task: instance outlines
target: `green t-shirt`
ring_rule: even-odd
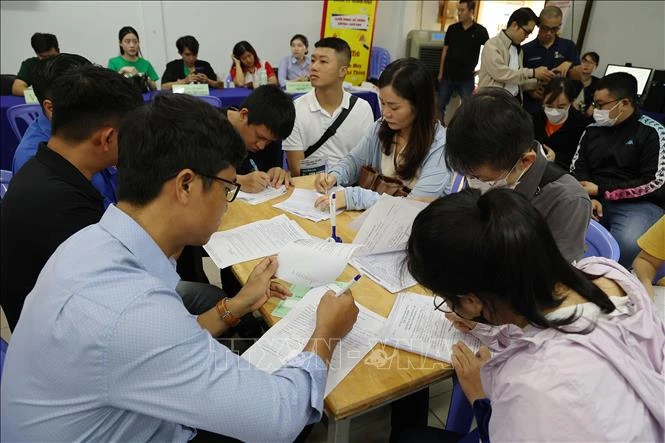
[[[147,75],[151,80],[156,81],[160,78],[159,77],[150,62],[143,58],[139,58],[135,61],[129,61],[125,60],[122,56],[119,56],[109,59],[108,64],[108,68],[117,72],[122,68],[128,66],[133,67],[140,73],[148,74]]]
[[[32,57],[23,61],[20,67],[20,69],[17,75],[17,79],[19,79],[27,83],[29,86],[33,84],[33,77],[35,68],[39,60],[38,57]]]

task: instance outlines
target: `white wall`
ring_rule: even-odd
[[[160,76],[167,61],[178,57],[174,40],[185,34],[195,35],[201,44],[200,57],[210,62],[218,72],[226,72],[230,65],[229,57],[233,44],[240,40],[249,40],[256,48],[260,56],[275,64],[289,52],[288,41],[293,33],[302,33],[308,36],[312,45],[319,37],[323,2],[319,0],[299,1],[205,1],[195,2],[173,1],[4,1],[0,2],[0,72],[17,73],[21,60],[34,55],[28,41],[34,31],[49,32],[57,34],[62,51],[80,53],[95,62],[105,65],[108,58],[117,55],[117,32],[124,25],[134,26],[140,34],[143,54],[154,64]],[[595,0],[593,7],[583,51],[594,50],[601,55],[600,76],[604,71],[606,64],[631,62],[636,66],[665,67],[665,1]],[[388,48],[393,58],[404,56],[406,36],[410,30],[428,26],[436,20],[437,0],[379,0],[373,45]],[[576,38],[584,8],[584,0],[574,0],[574,20],[562,30],[562,36]]]

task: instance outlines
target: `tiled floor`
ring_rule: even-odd
[[[350,443],[365,443],[384,442],[388,441],[390,430],[390,406],[388,405],[351,420],[351,428]],[[445,380],[430,386],[430,410],[428,418],[428,425],[442,429],[446,420],[452,389],[451,380]],[[325,443],[327,439],[327,429],[323,423],[317,423],[306,441],[312,443]],[[204,258],[204,269],[211,283],[221,287],[219,270],[210,259]],[[0,308],[1,319],[0,317],[1,334],[2,338],[9,342],[11,333],[4,314]]]

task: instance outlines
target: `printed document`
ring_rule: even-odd
[[[406,268],[402,265],[406,256],[405,251],[397,251],[378,254],[366,255],[354,255],[351,259],[350,264],[372,280],[392,293],[398,293],[416,284],[416,280],[411,276]]]
[[[265,202],[278,197],[286,193],[287,191],[286,187],[283,185],[276,188],[269,186],[262,191],[258,193],[250,193],[239,191],[237,197],[238,198],[252,205],[257,205],[261,203]]]
[[[329,219],[330,218],[330,214],[328,210],[322,211],[315,207],[315,201],[323,195],[314,190],[309,190],[296,188],[288,199],[272,206],[274,207],[298,216],[317,222]]]

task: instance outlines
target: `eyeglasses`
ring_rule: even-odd
[[[585,59],[582,59],[581,62],[583,64],[596,66],[596,63],[594,61]]]
[[[529,30],[523,27],[524,26],[519,26],[520,29],[525,33],[525,37],[529,37],[533,31],[534,30]]]
[[[435,310],[438,310],[445,313],[454,313],[454,309],[452,308],[448,302],[448,299],[442,296],[438,295],[434,295],[433,299],[434,305]]]
[[[233,202],[237,196],[240,189],[240,183],[230,181],[217,176],[202,174],[197,172],[197,174],[203,177],[216,180],[222,182],[225,186],[224,185],[225,191],[225,198],[228,203]]]
[[[591,105],[592,106],[596,109],[602,109],[603,106],[616,102],[622,100],[622,98],[618,98],[620,99],[617,99],[603,103],[599,103],[595,101],[592,102]]]
[[[539,30],[545,33],[551,32],[556,34],[557,33],[560,31],[561,27],[562,26],[550,27],[542,25],[539,28]]]

